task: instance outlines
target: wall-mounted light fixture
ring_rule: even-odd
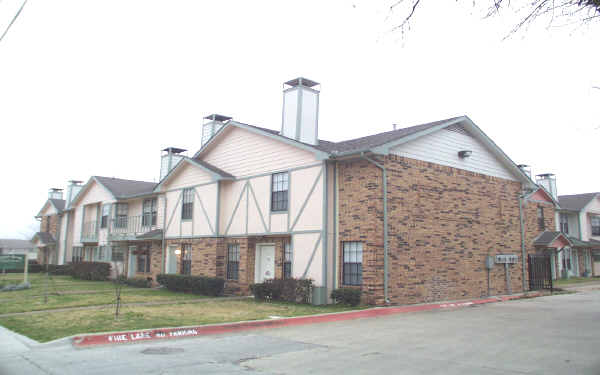
[[[177,255],[180,255],[181,254],[181,250],[179,249],[177,249],[173,252]]]
[[[466,158],[471,156],[472,155],[472,151],[470,150],[463,150],[458,152],[458,156],[461,158]]]

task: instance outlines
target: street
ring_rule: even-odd
[[[302,374],[311,373],[376,374],[380,373],[399,374],[600,374],[600,285],[580,288],[580,293],[559,295],[455,309],[403,314],[374,318],[273,329],[263,329],[237,334],[139,344],[109,346],[86,349],[74,349],[67,343],[56,343],[0,354],[0,374],[87,374]]]

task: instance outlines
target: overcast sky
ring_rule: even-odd
[[[454,1],[424,1],[406,34],[388,31],[402,19],[386,10],[390,1],[328,1],[58,0],[52,1],[30,0],[0,46],[0,120],[3,179],[0,188],[0,237],[22,237],[45,201],[49,187],[65,187],[69,179],[85,180],[94,175],[157,181],[161,148],[173,145],[195,152],[200,146],[202,117],[211,113],[228,115],[239,121],[275,129],[281,127],[282,83],[299,75],[321,82],[319,138],[338,141],[390,130],[394,122],[403,127],[466,114],[516,162],[532,165],[534,173],[555,172],[560,195],[600,191],[599,157],[600,125],[600,91],[591,87],[600,85],[600,27],[546,29],[546,22],[507,40],[501,41],[516,20],[507,16],[481,20],[482,11]],[[4,30],[22,0],[0,0],[0,32]]]

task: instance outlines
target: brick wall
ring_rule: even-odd
[[[40,224],[40,232],[47,232],[52,234],[55,238],[55,240],[58,236],[59,232],[58,233],[59,227],[59,215],[51,215],[49,216],[42,216]],[[49,230],[47,230],[48,221],[50,224]]]
[[[506,253],[519,254],[519,263],[510,266],[510,285],[513,292],[522,291],[521,246],[518,199],[521,187],[520,183],[426,162],[391,155],[379,161],[384,162],[388,172],[389,268],[389,295],[391,302],[401,304],[480,297],[488,295],[488,272],[485,267],[485,256]],[[364,160],[339,163],[339,219],[340,241],[363,241],[363,292],[366,303],[383,304],[383,202],[381,190],[381,170]],[[504,267],[497,264],[490,273],[489,294],[494,295],[507,293]],[[537,212],[534,213],[535,227],[528,227],[529,244],[537,234]],[[549,229],[553,226],[554,215],[548,210],[546,217]],[[527,210],[534,210],[533,205],[528,205]],[[342,267],[340,258],[340,275]]]

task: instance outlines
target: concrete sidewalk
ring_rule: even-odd
[[[16,333],[5,328],[0,325],[0,359],[4,356],[9,356],[29,351],[33,346],[39,345],[38,342],[29,338]]]

